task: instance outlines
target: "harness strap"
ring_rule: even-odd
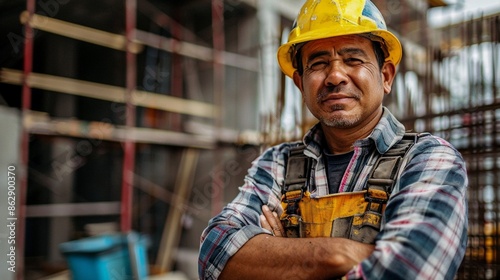
[[[404,156],[417,141],[418,137],[418,133],[405,133],[401,141],[394,145],[384,154],[378,158],[368,178],[365,188],[365,200],[368,204],[367,211],[373,211],[381,214],[385,208],[388,198],[392,192],[396,177],[399,172]],[[299,207],[299,203],[304,196],[304,194],[309,188],[309,182],[313,159],[304,155],[305,145],[301,144],[296,147],[290,149],[285,179],[285,185],[282,191],[282,203],[284,206],[284,213],[282,216],[282,223],[288,237],[300,237],[300,229],[301,215]]]
[[[367,191],[365,194],[365,200],[368,204],[366,211],[382,215],[395,183],[397,176],[402,165],[403,158],[410,149],[418,140],[418,134],[414,133],[406,133],[401,140],[393,146],[385,153],[378,158],[368,178],[365,188]]]
[[[418,140],[418,133],[406,133],[401,140],[393,146],[385,153],[378,158],[368,178],[365,189],[368,190],[366,197],[367,201],[386,204],[387,199],[380,199],[372,196],[372,192],[369,190],[381,190],[386,192],[388,198],[392,192],[396,178],[399,172],[404,157],[408,151]]]
[[[288,203],[295,203],[301,200],[305,191],[307,191],[309,186],[309,179],[312,167],[313,162],[312,158],[305,156],[303,152],[306,146],[302,144],[298,146],[290,149],[289,153],[288,162],[285,179],[285,185],[282,191],[283,195],[282,201]],[[292,212],[291,208],[289,214],[297,214]]]
[[[301,201],[309,187],[309,180],[313,162],[313,159],[304,155],[305,145],[301,144],[296,147],[290,149],[288,157],[288,161],[285,179],[285,185],[282,191],[282,204],[284,204],[284,219],[281,221],[286,232],[285,235],[289,237],[300,237],[300,223],[301,219],[300,215],[299,202]]]

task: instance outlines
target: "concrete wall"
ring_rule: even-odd
[[[19,205],[19,196],[18,198],[20,183],[19,181],[21,173],[19,162],[19,151],[21,124],[19,111],[5,107],[0,106],[0,204],[0,279],[10,280],[15,278],[14,270],[17,272],[18,263],[22,261],[17,258],[18,253],[16,250],[15,238],[18,233],[18,220],[16,219]]]

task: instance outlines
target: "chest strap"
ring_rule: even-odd
[[[300,228],[301,216],[299,203],[309,189],[311,172],[313,163],[313,159],[304,155],[305,145],[302,144],[298,146],[290,149],[285,178],[285,185],[282,190],[282,203],[284,210],[281,220],[288,237],[301,237]],[[416,142],[418,138],[418,133],[406,133],[400,141],[394,145],[385,153],[378,158],[368,178],[366,186],[364,187],[365,195],[365,200],[368,204],[367,211],[374,211],[381,214],[385,208],[385,205],[392,191],[404,157],[408,151]],[[380,192],[385,192],[386,195],[381,196]]]

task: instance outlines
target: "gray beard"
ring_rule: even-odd
[[[322,123],[328,127],[337,128],[349,128],[353,126],[357,121],[357,119],[324,119],[319,121],[323,122]]]
[[[319,121],[328,127],[337,128],[350,128],[360,120],[360,116],[355,116],[352,118],[333,118],[327,119],[329,118],[323,118]],[[334,111],[343,109],[343,105],[335,105],[331,107],[330,108],[332,112]]]

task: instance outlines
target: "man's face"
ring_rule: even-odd
[[[355,35],[349,35],[307,42],[301,49],[302,64],[304,68],[302,77],[295,71],[294,81],[301,91],[305,103],[313,115],[328,127],[341,128],[353,128],[360,127],[380,116],[381,112],[383,97],[390,92],[395,70],[392,62],[386,62],[381,70],[378,64],[371,40]]]

